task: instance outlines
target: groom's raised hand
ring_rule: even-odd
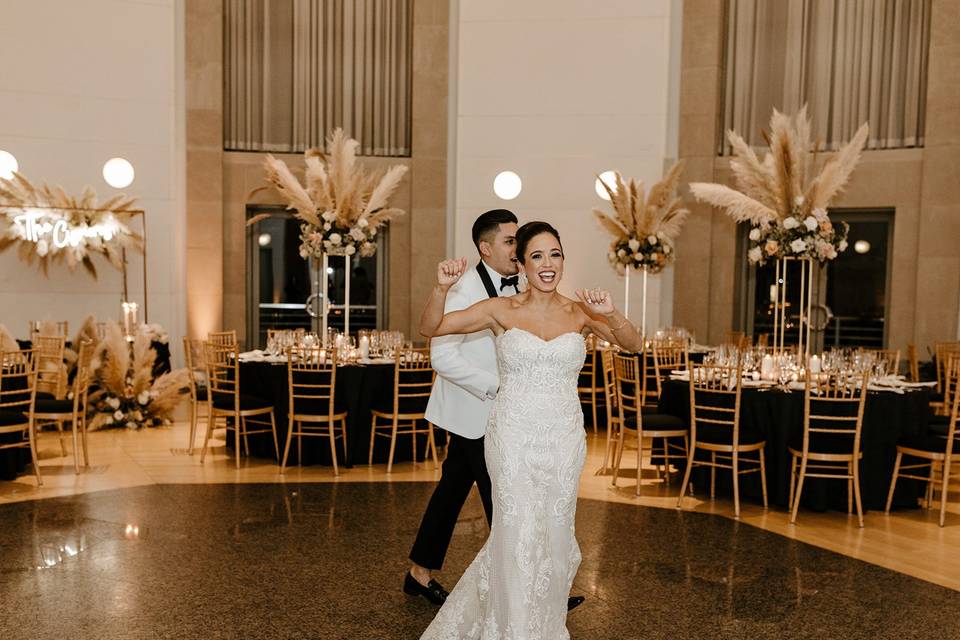
[[[450,259],[442,261],[438,265],[437,278],[438,286],[445,290],[455,284],[466,270],[467,262],[467,258],[463,257],[458,259]]]

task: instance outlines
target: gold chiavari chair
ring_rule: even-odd
[[[273,406],[266,400],[253,396],[240,393],[239,351],[236,344],[226,345],[207,342],[204,346],[204,357],[210,401],[210,411],[200,461],[204,461],[209,439],[215,427],[217,418],[232,419],[235,435],[236,467],[240,467],[240,440],[242,435],[246,453],[249,457],[249,435],[264,433],[272,433],[277,462],[280,462],[279,450]],[[248,423],[270,427],[252,430],[248,429]],[[262,416],[269,416],[269,422],[263,421]]]
[[[949,406],[945,396],[945,375],[951,354],[960,354],[960,342],[937,342],[934,348],[934,355],[937,387],[936,385],[936,398],[930,401],[930,405],[936,415],[943,416],[949,415]]]
[[[75,474],[80,472],[79,454],[82,447],[84,466],[89,468],[89,458],[86,423],[87,411],[87,398],[91,381],[94,346],[91,341],[85,341],[80,344],[77,356],[77,365],[71,389],[71,397],[60,399],[38,397],[35,401],[32,417],[34,424],[38,422],[53,422],[59,425],[69,421],[71,425]]]
[[[35,356],[37,373],[36,386],[36,395],[39,400],[59,401],[65,399],[67,388],[67,369],[64,358],[65,354],[65,336],[43,335],[33,335],[32,345],[36,352]],[[38,434],[44,424],[53,424],[58,432],[61,455],[65,456],[67,452],[64,443],[63,420],[49,420],[40,418],[40,423],[35,423],[35,430]]]
[[[215,345],[228,346],[237,345],[237,335],[235,330],[229,330],[231,331],[213,332],[208,332],[207,342]]]
[[[602,474],[606,473],[608,466],[612,463],[611,452],[616,450],[616,441],[620,437],[619,404],[617,396],[614,366],[613,359],[615,351],[612,347],[600,350],[601,360],[607,429],[604,460],[600,472]]]
[[[909,380],[915,383],[920,382],[919,363],[916,347],[914,343],[908,343],[907,348],[907,357],[909,372]]]
[[[616,487],[623,453],[626,444],[625,437],[626,430],[635,431],[637,438],[637,481],[636,494],[639,495],[642,482],[643,452],[649,450],[652,458],[657,440],[662,442],[661,454],[668,484],[670,479],[670,460],[674,459],[681,460],[687,458],[687,430],[682,420],[674,416],[644,411],[642,391],[642,374],[640,370],[639,356],[632,354],[623,354],[615,353],[613,357],[614,372],[618,405],[619,436],[613,470],[612,485]],[[669,441],[675,438],[682,438],[685,444],[681,447]],[[651,440],[649,449],[643,445],[646,439]]]
[[[36,389],[36,351],[32,349],[13,351],[0,351],[0,434],[20,434],[20,439],[13,442],[0,442],[0,450],[18,448],[29,448],[38,487],[43,484],[38,461],[35,430],[32,412]]]
[[[689,359],[688,352],[685,345],[675,342],[655,342],[652,347],[654,362],[656,389],[658,401],[662,393],[663,382],[669,378],[671,371],[678,370],[686,370]]]
[[[200,423],[209,419],[210,411],[210,396],[206,379],[206,373],[204,355],[204,340],[194,339],[184,335],[183,345],[186,368],[189,372],[189,394],[191,410],[188,451],[189,455],[193,454],[197,428]]]
[[[723,344],[733,345],[739,348],[742,344],[745,337],[744,331],[726,331]]]
[[[416,441],[419,434],[427,434],[427,447],[424,458],[431,449],[435,466],[439,466],[433,426],[430,422],[425,420],[425,412],[435,374],[430,363],[430,355],[428,349],[397,350],[395,362],[392,409],[371,409],[371,427],[368,463],[372,465],[375,440],[378,436],[390,439],[390,450],[388,460],[387,473],[391,473],[396,444],[398,436],[410,436],[414,461],[416,461]],[[425,427],[417,426],[420,421],[426,423]]]
[[[709,365],[689,365],[691,428],[690,445],[687,465],[677,507],[681,507],[694,465],[711,467],[711,498],[715,497],[715,473],[718,468],[731,470],[733,475],[734,515],[737,520],[740,514],[739,487],[739,477],[744,474],[760,472],[764,508],[768,507],[764,452],[765,440],[761,434],[742,430],[740,424],[740,410],[742,390],[742,372],[740,363],[735,366]],[[698,449],[710,454],[710,460],[696,460],[696,453]],[[757,452],[757,459],[741,457],[741,454]]]
[[[37,335],[54,336],[59,336],[66,339],[69,332],[69,321],[29,321],[29,333],[32,341]]]
[[[659,398],[658,379],[658,375],[653,347],[653,341],[648,341],[645,345],[643,352],[639,354],[639,360],[641,380],[640,385],[640,397],[642,401],[642,407],[645,412],[654,413],[657,411]]]
[[[339,475],[336,445],[336,438],[342,439],[343,458],[347,461],[347,412],[336,407],[336,377],[337,371],[336,350],[331,350],[331,357],[327,359],[325,350],[317,348],[288,349],[289,424],[280,473],[284,473],[293,436],[297,437],[297,456],[299,465],[302,459],[302,437],[328,437],[332,463],[335,475]]]
[[[595,434],[598,429],[598,396],[603,390],[603,386],[597,382],[598,363],[600,359],[595,336],[591,335],[587,341],[587,351],[585,361],[580,373],[578,385],[578,393],[581,403],[590,405],[592,413],[592,426]]]
[[[770,334],[768,333],[761,333],[756,336],[755,346],[760,347],[767,347],[769,342],[769,338]]]
[[[787,447],[791,455],[791,476],[789,500],[791,508],[790,524],[796,523],[805,477],[846,480],[848,492],[848,513],[852,512],[852,502],[856,505],[859,527],[863,528],[863,512],[861,500],[859,470],[861,457],[861,433],[869,373],[830,372],[808,377],[805,383],[804,402],[804,424],[801,442],[791,442]]]
[[[926,482],[928,486],[926,504],[929,509],[932,491],[936,484],[940,485],[940,499],[939,526],[943,527],[945,523],[946,504],[950,480],[960,478],[960,470],[950,471],[953,464],[960,462],[960,443],[956,440],[958,425],[960,418],[960,394],[957,390],[955,381],[952,393],[949,423],[945,437],[935,435],[915,436],[903,438],[897,443],[897,457],[884,511],[889,513],[898,477]],[[950,358],[945,374],[954,381],[960,380],[960,358]],[[921,459],[919,463],[902,464],[904,455]],[[924,476],[903,472],[928,468],[928,473]]]

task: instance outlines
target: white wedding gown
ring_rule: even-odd
[[[493,518],[490,536],[420,640],[561,640],[570,638],[566,627],[567,599],[582,556],[573,532],[579,479],[585,458],[585,435],[577,385],[586,350],[581,334],[570,332],[547,341],[516,327],[498,336],[497,347],[501,386],[491,412],[485,436],[485,460],[492,482]]]

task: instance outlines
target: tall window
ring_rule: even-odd
[[[821,142],[821,148],[834,150],[850,139],[861,123],[869,121],[870,133],[866,148],[876,149],[923,146],[931,0],[727,0],[724,129],[734,129],[757,147],[763,143],[760,131],[766,128],[773,107],[792,114],[806,103],[812,116],[813,138]],[[721,155],[731,153],[727,139],[718,142]]]
[[[224,147],[229,150],[296,152],[325,145],[325,135],[338,126],[360,142],[359,154],[367,156],[409,156],[411,131],[412,13],[413,0],[224,0]]]

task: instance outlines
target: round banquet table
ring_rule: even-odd
[[[348,459],[344,461],[341,441],[337,441],[338,464],[349,467],[355,464],[366,464],[369,456],[371,408],[392,412],[394,364],[390,364],[340,365],[337,370],[336,391],[337,410],[347,410],[347,439]],[[242,394],[253,395],[273,403],[281,460],[289,426],[288,421],[289,398],[286,363],[257,362],[240,362],[240,390]],[[302,465],[331,464],[329,439],[322,437],[303,437],[302,442]],[[250,436],[250,456],[274,459],[273,437],[269,433]],[[409,435],[398,439],[393,462],[412,460],[412,454]],[[389,439],[377,438],[374,450],[374,463],[385,463],[389,454]],[[416,451],[418,460],[423,460],[426,446],[426,436],[418,436]],[[297,466],[297,442],[293,439],[287,465]],[[438,447],[446,441],[445,431],[435,428],[435,436]],[[234,441],[233,429],[228,427],[226,446],[232,450]]]
[[[865,510],[882,510],[885,506],[896,455],[896,443],[902,436],[926,434],[928,419],[929,388],[918,388],[902,393],[869,391],[865,406],[861,436],[862,456],[860,467],[862,504]],[[766,436],[765,456],[768,496],[771,505],[788,507],[791,457],[787,446],[791,439],[803,436],[803,392],[750,388],[743,388],[741,402],[741,429],[756,430]],[[835,509],[847,511],[847,485],[845,481],[809,478],[804,483],[802,503],[806,507],[818,510]],[[667,380],[664,386],[659,404],[659,412],[679,417],[689,424],[689,382],[680,380]],[[897,483],[893,505],[900,508],[917,508],[923,485],[918,481],[900,479]],[[758,474],[748,474],[741,478],[741,495],[760,500],[762,495]],[[695,467],[693,477],[700,495],[709,484],[707,467]],[[717,470],[717,487],[731,492],[731,471]]]

